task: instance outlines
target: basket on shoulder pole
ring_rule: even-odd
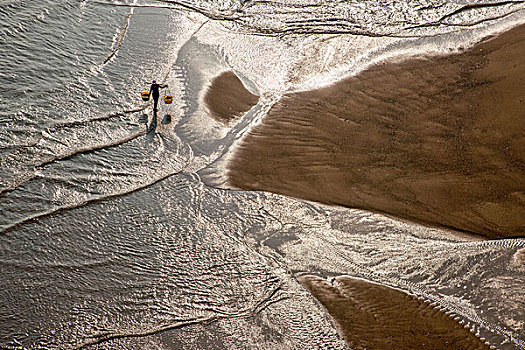
[[[173,101],[173,97],[170,93],[169,88],[168,90],[165,96],[164,95],[164,100],[165,104],[171,104]]]

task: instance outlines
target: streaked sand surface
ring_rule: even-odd
[[[416,297],[388,287],[349,277],[339,277],[331,282],[316,276],[303,276],[298,279],[321,303],[333,317],[339,329],[341,334],[352,349],[486,349],[490,347],[452,318],[446,315],[443,311],[430,306],[428,302],[420,301]]]
[[[464,53],[447,56],[410,59],[401,63],[382,64],[331,86],[311,91],[289,94],[274,106],[260,124],[253,128],[238,147],[229,165],[228,182],[234,187],[250,190],[263,190],[326,203],[368,209],[411,220],[470,232],[491,238],[525,235],[525,26],[521,26],[492,39],[488,39]],[[224,121],[242,109],[237,106],[244,93],[227,100],[228,84],[238,85],[230,75],[226,77],[215,80],[206,100],[214,114]],[[246,98],[247,106],[254,101]]]

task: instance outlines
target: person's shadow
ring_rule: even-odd
[[[148,121],[148,115],[144,113],[139,118],[139,122],[142,123],[146,124],[146,128],[148,134],[155,131],[157,127],[157,122],[158,116],[157,111],[153,110],[153,116],[151,122],[149,126],[147,125]],[[164,125],[170,124],[172,122],[172,118],[170,114],[165,114],[161,122]]]
[[[163,118],[161,123],[165,125],[170,124],[172,119],[171,120],[171,116],[170,114],[166,114]]]
[[[153,110],[153,115],[152,120],[148,128],[147,129],[147,133],[149,133],[155,131],[157,126],[157,110]]]

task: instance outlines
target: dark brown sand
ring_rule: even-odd
[[[525,25],[486,40],[466,52],[445,56],[409,59],[403,62],[380,64],[362,73],[331,86],[311,91],[289,94],[273,107],[262,123],[252,129],[238,149],[229,165],[229,182],[231,186],[251,190],[264,190],[320,202],[372,210],[415,221],[462,230],[490,238],[519,236],[525,233]]]
[[[258,97],[247,90],[237,76],[232,71],[227,71],[214,78],[210,86],[205,95],[204,100],[213,118],[225,124],[245,113],[258,102]]]
[[[339,329],[341,334],[352,349],[461,349],[488,349],[489,347],[467,329],[443,312],[416,298],[401,291],[362,280],[348,277],[338,277],[333,284],[321,278],[313,276],[303,276],[298,279],[321,303],[333,317]]]

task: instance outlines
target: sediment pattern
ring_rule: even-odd
[[[388,287],[349,277],[338,277],[331,283],[324,279],[313,276],[304,276],[299,278],[300,282],[316,297],[332,316],[339,326],[341,332],[352,349],[485,349],[489,349],[489,345],[484,343],[469,330],[451,317],[445,314],[445,310],[438,308],[425,300],[421,301],[415,296]]]
[[[519,236],[525,233],[525,161],[524,124],[525,90],[525,27],[521,26],[492,40],[488,40],[461,54],[408,60],[402,63],[388,63],[376,66],[357,76],[328,87],[310,91],[288,94],[270,110],[267,117],[247,135],[230,163],[229,182],[235,187],[253,190],[265,190],[327,203],[378,211],[409,219],[471,232],[491,238]]]

